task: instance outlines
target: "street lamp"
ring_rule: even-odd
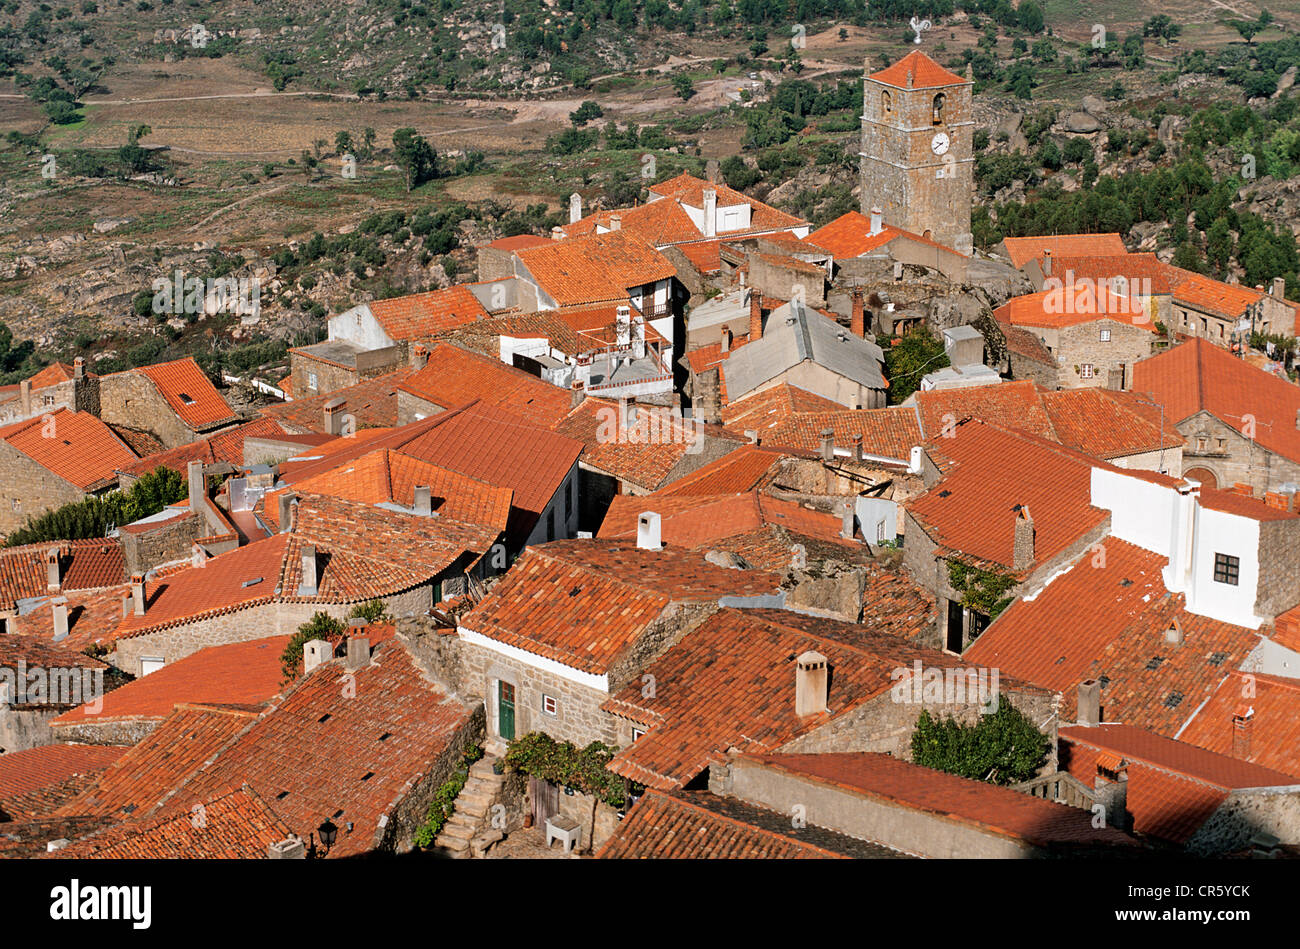
[[[317,829],[320,840],[327,854],[335,841],[337,836],[338,828],[328,817]]]

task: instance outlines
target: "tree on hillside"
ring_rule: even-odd
[[[393,138],[396,161],[403,170],[405,175],[406,191],[410,191],[425,181],[436,177],[437,169],[437,155],[428,142],[412,128],[404,127],[395,131]]]

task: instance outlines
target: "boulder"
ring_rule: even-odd
[[[1066,129],[1071,133],[1080,134],[1089,134],[1101,131],[1103,125],[1095,116],[1083,111],[1076,111],[1066,117],[1065,122]]]

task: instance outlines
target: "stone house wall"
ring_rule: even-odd
[[[144,573],[161,564],[183,559],[191,555],[193,542],[209,533],[206,521],[191,514],[173,522],[140,533],[121,530],[120,537],[129,574]]]
[[[1123,388],[1131,388],[1134,363],[1149,356],[1156,337],[1148,325],[1136,326],[1121,319],[1100,319],[1058,329],[1054,351],[1059,360],[1058,388],[1118,387],[1122,374]],[[1084,377],[1084,366],[1093,366],[1091,377]],[[1108,330],[1110,339],[1102,342],[1101,335]]]
[[[1229,853],[1247,848],[1252,837],[1260,833],[1271,834],[1283,844],[1294,845],[1300,842],[1300,785],[1288,788],[1268,789],[1244,789],[1231,791],[1227,798],[1185,844],[1186,850],[1201,856]]]
[[[0,441],[0,536],[6,535],[23,526],[32,518],[70,503],[82,500],[87,495],[82,489],[58,476],[36,461],[5,442]]]
[[[1259,522],[1260,534],[1258,558],[1259,568],[1258,592],[1255,607],[1256,615],[1271,619],[1300,603],[1300,583],[1296,582],[1300,574],[1300,520],[1273,520]]]
[[[153,433],[163,444],[164,448],[170,449],[195,441],[200,435],[182,422],[150,379],[137,372],[128,371],[103,377],[100,381],[100,417],[106,423]]]
[[[1177,424],[1176,428],[1186,441],[1182,454],[1183,472],[1189,472],[1193,469],[1210,472],[1216,481],[1212,486],[1230,490],[1235,483],[1247,483],[1256,494],[1275,489],[1287,482],[1300,482],[1300,464],[1268,450],[1208,412],[1203,410]]]

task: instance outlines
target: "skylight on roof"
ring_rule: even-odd
[[[194,399],[187,393],[182,392],[177,395],[183,403],[187,405],[194,404]]]

